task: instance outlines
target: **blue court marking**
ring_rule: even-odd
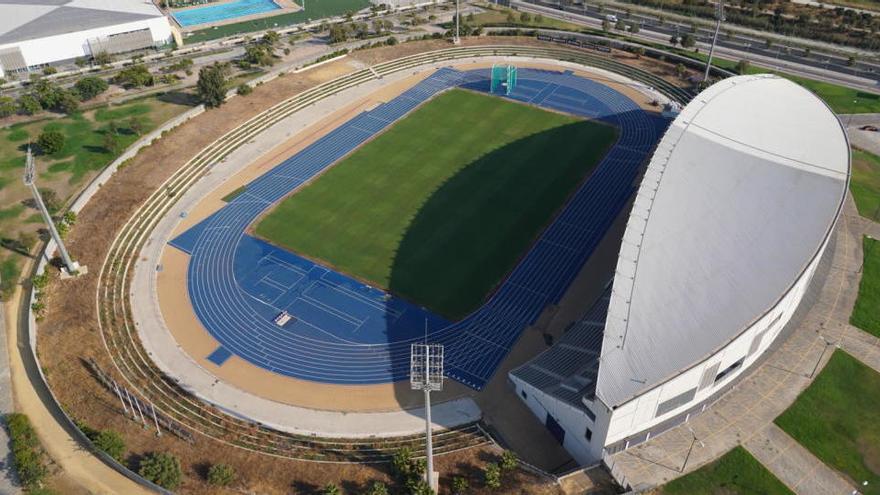
[[[328,383],[349,384],[384,383],[408,378],[410,344],[423,340],[427,318],[430,341],[445,345],[446,375],[476,389],[482,389],[526,327],[533,323],[547,305],[557,303],[634,192],[638,173],[669,122],[644,111],[627,97],[599,83],[569,73],[520,68],[517,87],[508,98],[606,122],[620,128],[618,141],[483,307],[457,323],[449,322],[414,304],[246,234],[246,230],[266,209],[434,95],[457,86],[488,93],[489,69],[461,72],[445,67],[391,101],[360,114],[247,185],[247,192],[233,199],[213,215],[170,242],[191,255],[187,280],[190,299],[200,321],[223,348],[264,369],[290,377]],[[294,317],[282,328],[272,322],[282,310]]]
[[[207,359],[218,366],[222,366],[233,354],[232,352],[221,346],[220,346],[207,357]]]

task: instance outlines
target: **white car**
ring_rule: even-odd
[[[614,23],[618,22],[618,18],[615,16],[617,15],[609,14],[607,15],[606,16],[606,20],[612,23]]]

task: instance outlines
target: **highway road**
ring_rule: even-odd
[[[812,78],[856,87],[867,90],[880,91],[880,64],[870,61],[858,61],[852,66],[848,66],[848,57],[813,50],[809,57],[805,57],[803,48],[793,48],[776,41],[767,49],[765,40],[738,33],[728,39],[722,26],[715,55],[734,60],[746,59],[757,65],[778,69]],[[626,33],[630,37],[669,46],[669,40],[673,34],[682,35],[690,32],[692,26],[677,22],[667,21],[661,24],[657,17],[634,13],[628,17],[621,9],[605,7],[601,13],[596,5],[563,7],[534,0],[529,2],[512,0],[510,5],[522,11],[539,12],[546,16],[594,28],[601,28],[602,21],[609,15],[615,15],[628,22],[638,22],[641,30],[636,34]],[[707,53],[713,32],[699,27],[697,33],[692,33],[702,53]]]

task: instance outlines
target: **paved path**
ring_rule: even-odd
[[[841,340],[841,335],[848,336],[855,347],[855,337],[846,332],[848,318],[855,300],[861,262],[861,234],[864,223],[849,196],[827,256],[817,271],[816,281],[805,296],[805,303],[795,318],[801,318],[785,340],[777,344],[764,361],[724,396],[702,414],[634,448],[618,453],[613,457],[614,471],[623,475],[634,488],[645,488],[659,485],[710,462],[737,445],[743,444],[758,455],[770,459],[769,467],[799,493],[812,493],[804,485],[804,479],[822,480],[828,490],[822,493],[835,493],[847,484],[826,466],[822,472],[809,454],[793,448],[786,438],[777,434],[771,422],[794,401],[830,357],[834,342]],[[790,453],[778,459],[770,458],[774,450]],[[796,455],[800,460],[797,466],[789,466]],[[847,486],[849,495],[854,488]]]
[[[847,495],[852,493],[855,487],[839,473],[825,464],[773,423],[769,423],[755,435],[745,442],[744,447],[779,479],[796,493],[804,495],[825,495],[836,494]]]
[[[14,411],[12,388],[9,365],[9,357],[7,347],[5,317],[3,308],[0,304],[0,414],[5,415]],[[16,475],[11,455],[10,440],[5,427],[0,429],[0,494],[17,494],[21,492],[17,485]]]
[[[59,407],[51,398],[48,390],[41,380],[37,366],[26,340],[28,334],[18,335],[21,329],[16,326],[16,320],[11,313],[18,308],[22,290],[19,288],[11,301],[5,305],[8,346],[10,353],[9,370],[11,374],[13,390],[18,410],[28,415],[41,442],[48,454],[60,467],[70,479],[95,495],[145,495],[153,493],[130,480],[101,461],[86,448],[75,440],[71,432],[64,426],[66,422]]]

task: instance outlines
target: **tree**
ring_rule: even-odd
[[[93,60],[95,64],[100,65],[104,65],[109,64],[113,62],[113,58],[110,54],[105,51],[101,51],[94,55]]]
[[[516,22],[516,18],[513,13],[514,12],[508,12],[507,17],[506,19],[508,23],[513,24],[517,23]]]
[[[280,36],[275,30],[270,30],[262,37],[261,42],[273,48],[280,40]]]
[[[208,483],[214,486],[228,486],[234,481],[236,474],[234,469],[230,466],[221,463],[219,464],[215,464],[210,467],[208,471],[207,478]]]
[[[137,88],[145,86],[152,86],[154,83],[154,77],[149,70],[144,64],[137,64],[129,67],[125,68],[118,72],[114,78],[114,82],[126,88]]]
[[[682,36],[681,41],[681,46],[685,48],[691,48],[695,46],[696,42],[694,38],[691,34],[686,34]]]
[[[610,22],[606,19],[603,19],[602,24],[602,30],[606,32],[607,32],[610,30],[611,26]]]
[[[676,74],[679,78],[683,78],[686,74],[686,69],[684,65],[680,63],[675,66],[675,70]]]
[[[452,491],[453,495],[465,495],[469,488],[469,483],[467,479],[460,476],[456,476],[452,482]]]
[[[56,110],[68,115],[76,112],[79,108],[80,101],[77,94],[69,90],[61,90],[55,107]]]
[[[640,23],[638,22],[634,22],[630,24],[630,31],[633,35],[640,32]]]
[[[488,463],[484,469],[484,483],[486,487],[491,490],[495,490],[501,487],[501,470],[497,463]]]
[[[51,155],[60,151],[63,147],[65,143],[65,135],[58,131],[45,131],[40,134],[37,140],[37,146],[41,152],[47,155]]]
[[[121,145],[119,141],[118,136],[113,132],[108,131],[104,133],[102,140],[102,147],[108,152],[114,155],[118,153]]]
[[[17,107],[13,98],[6,96],[0,96],[0,118],[4,118],[12,115],[17,111]]]
[[[226,65],[215,63],[210,66],[204,67],[200,70],[197,85],[197,92],[201,101],[204,103],[207,108],[216,108],[223,104],[225,100],[227,88],[226,71],[227,73]]]
[[[520,15],[520,21],[523,23],[529,23],[531,20],[531,15],[527,12],[522,12]]]
[[[47,109],[52,109],[57,108],[59,102],[62,96],[62,91],[60,87],[46,80],[41,79],[34,82],[31,87],[31,95],[38,100],[42,108]]]
[[[92,441],[96,447],[118,461],[122,463],[126,449],[124,440],[120,434],[112,430],[102,430]],[[66,225],[72,225],[75,220],[75,216],[69,218],[66,214],[62,221]]]
[[[738,61],[738,62],[735,69],[740,74],[746,74],[750,67],[750,63],[747,59],[742,59]]]
[[[378,481],[374,481],[370,486],[365,495],[389,495],[387,487],[384,483]]]
[[[385,41],[385,44],[388,46],[393,46],[398,44],[398,41],[396,37],[392,36]]]
[[[675,34],[671,35],[669,42],[673,47],[677,45],[679,43],[679,39],[677,35],[678,34]]]
[[[175,456],[165,453],[150,453],[143,458],[140,462],[138,473],[146,479],[166,489],[173,490],[180,486],[182,479],[182,469],[179,461]]]
[[[626,24],[624,20],[623,19],[619,19],[615,24],[615,28],[616,30],[620,30],[622,31],[626,29]]]
[[[348,31],[342,26],[337,24],[330,27],[329,34],[329,41],[332,43],[337,43],[346,41],[348,38]]]
[[[638,59],[645,55],[646,51],[644,47],[638,46],[633,49],[633,53],[635,54]]]
[[[768,38],[766,38],[765,41],[765,49],[769,49],[772,47],[773,43],[772,39]]]
[[[89,76],[78,80],[74,86],[75,91],[79,94],[81,100],[86,101],[94,98],[108,89],[109,85],[105,80],[99,77]]]
[[[128,120],[127,127],[134,133],[139,136],[143,133],[144,129],[144,123],[142,119],[137,116],[133,116]]]
[[[252,93],[253,92],[253,88],[249,85],[245,83],[243,83],[238,86],[236,91],[238,95],[242,96],[246,96]]]
[[[59,211],[63,205],[63,203],[56,192],[52,189],[46,188],[38,188],[39,191],[45,205],[50,214],[54,214],[53,215]]]
[[[259,43],[254,44],[250,44],[245,47],[245,53],[244,60],[251,64],[262,66],[271,66],[275,62],[271,47],[267,45]]]
[[[539,13],[538,15],[537,13],[534,19],[537,24],[540,24],[544,22],[544,18],[542,14]]]
[[[846,65],[852,67],[850,66],[854,66],[856,63],[856,57],[854,56],[850,56],[847,60]]]

